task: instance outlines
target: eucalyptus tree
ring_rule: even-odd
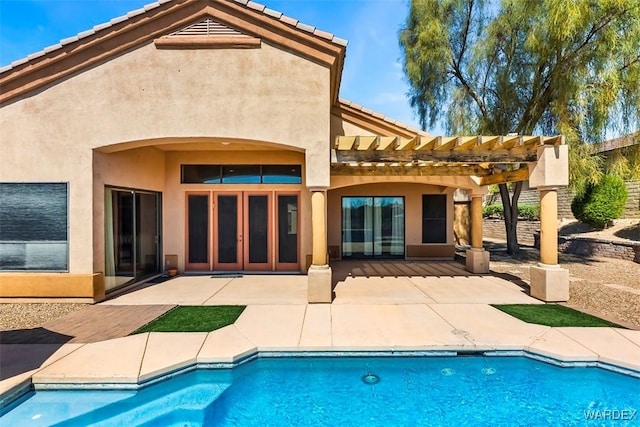
[[[399,34],[405,75],[410,85],[409,99],[424,129],[442,123],[450,134],[564,134],[570,146],[570,181],[577,193],[600,176],[599,158],[592,156],[586,144],[603,140],[609,128],[621,133],[638,128],[640,118],[640,0],[412,0],[404,29]],[[510,197],[506,184],[499,185],[504,208],[509,254],[519,252],[516,232],[518,200],[523,182],[517,182]]]

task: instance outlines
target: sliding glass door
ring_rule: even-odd
[[[342,197],[342,257],[347,259],[380,258],[384,259],[395,258],[404,258],[404,197]]]
[[[110,188],[105,188],[105,289],[109,291],[136,279],[160,272],[160,194],[135,190],[125,190]]]

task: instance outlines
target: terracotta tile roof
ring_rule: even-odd
[[[395,120],[378,112],[372,110],[364,107],[351,101],[341,98],[340,97],[339,102],[340,106],[345,106],[359,111],[363,113],[384,121],[392,125],[400,128],[405,129],[410,132],[419,135],[429,136],[430,134],[422,130],[410,126],[405,123]]]
[[[24,58],[17,60],[6,66],[0,68],[0,73],[3,73],[58,49],[101,31],[170,2],[174,0],[160,0],[129,12],[125,15],[118,17],[112,19],[108,22],[96,25],[91,29],[81,32],[76,35],[62,40],[58,43],[47,47]],[[222,1],[234,2],[259,12],[270,17],[320,38],[324,39],[341,46],[347,46],[347,40],[338,37],[330,33],[319,30],[312,26],[302,23],[296,19],[287,16],[280,12],[268,8],[264,5],[252,1],[242,0],[217,0]]]

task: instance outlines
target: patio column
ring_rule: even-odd
[[[482,206],[483,194],[471,194],[471,249],[466,251],[466,270],[473,273],[489,273],[489,252],[484,250],[483,245],[483,229]]]
[[[540,193],[540,262],[547,265],[557,265],[558,261],[557,240],[558,242],[557,221],[557,192],[556,188],[539,189]]]
[[[538,148],[538,161],[529,166],[530,174],[530,186],[538,188],[540,193],[540,261],[537,266],[530,267],[530,296],[546,301],[567,301],[569,297],[569,279],[568,270],[560,268],[558,264],[558,251],[557,188],[568,184],[568,149],[567,145],[551,146],[544,146]]]
[[[324,188],[312,188],[311,200],[312,228],[312,264],[309,268],[308,273],[308,303],[330,303],[332,300],[332,283],[331,279],[332,273],[328,263],[327,251],[326,204],[326,194]]]

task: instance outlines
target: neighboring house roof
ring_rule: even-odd
[[[634,133],[617,138],[605,141],[601,143],[596,144],[596,153],[604,153],[638,144],[640,144],[640,132],[636,132]]]
[[[331,89],[334,102],[337,98],[347,41],[252,1],[242,0],[159,0],[72,37],[61,40],[58,44],[46,48],[0,69],[0,103],[4,103],[17,97],[58,81],[63,78],[137,47],[173,33],[195,23],[199,19],[210,17],[229,27],[279,46],[331,69]]]

